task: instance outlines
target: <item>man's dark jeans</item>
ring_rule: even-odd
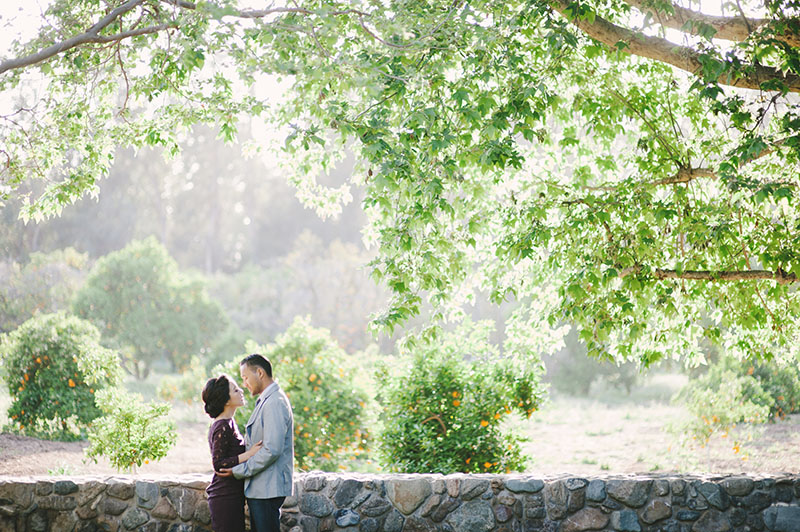
[[[255,499],[247,498],[247,502],[250,514],[251,532],[280,532],[280,509],[286,497],[278,497],[267,499]]]

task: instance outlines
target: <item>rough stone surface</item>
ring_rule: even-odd
[[[490,485],[489,480],[469,478],[466,478],[461,481],[460,491],[459,495],[462,500],[470,500],[480,496],[488,490]]]
[[[405,515],[409,515],[415,511],[425,500],[432,492],[432,488],[430,482],[425,479],[420,478],[407,480],[405,479],[388,481],[386,485],[388,498],[399,511]],[[488,481],[485,481],[486,487],[488,487]]]
[[[720,511],[713,509],[709,509],[701,515],[701,517],[696,521],[692,527],[692,532],[726,532],[731,530],[731,524],[728,518]]]
[[[401,532],[404,522],[404,517],[396,510],[392,510],[386,518],[384,525],[384,532]]]
[[[473,500],[465,503],[460,506],[449,515],[446,520],[457,532],[489,532],[495,525],[495,521],[494,514],[490,505],[482,500]]]
[[[333,511],[333,505],[329,499],[318,493],[313,492],[311,493],[304,493],[300,499],[300,510],[305,514],[320,518],[330,515]]]
[[[496,521],[500,523],[504,523],[508,521],[512,518],[514,514],[512,508],[504,505],[499,505],[494,508],[494,512]]]
[[[546,486],[544,491],[545,495],[545,500],[546,512],[549,519],[554,520],[559,520],[564,518],[567,514],[568,492],[565,483],[561,481],[557,481]]]
[[[139,508],[131,508],[122,516],[122,525],[128,530],[133,530],[149,521],[149,516],[147,512]]]
[[[439,505],[431,514],[430,516],[433,521],[437,523],[442,521],[446,518],[448,514],[454,510],[461,504],[460,500],[452,497],[449,497],[442,501]]]
[[[170,487],[167,491],[167,497],[177,512],[181,520],[185,521],[191,518],[194,513],[197,502],[199,498],[197,492],[191,489],[180,487]]]
[[[119,499],[126,500],[132,498],[134,491],[134,486],[132,482],[113,479],[109,483],[106,492],[111,496]]]
[[[335,506],[342,508],[351,504],[359,493],[363,486],[363,482],[356,479],[344,479],[336,489],[333,499]]]
[[[588,530],[598,530],[603,529],[609,522],[609,516],[596,508],[586,508],[569,516],[562,524],[560,530],[562,532],[580,532]]]
[[[764,511],[763,516],[764,524],[770,531],[781,532],[800,532],[800,506],[774,505]]]
[[[630,510],[624,510],[622,511],[614,512],[611,516],[611,525],[614,530],[621,532],[641,532],[641,526],[639,523],[636,513]]]
[[[359,507],[359,512],[363,515],[370,517],[377,517],[389,512],[392,508],[391,502],[381,497],[372,497]]]
[[[483,532],[578,532],[593,530],[634,532],[800,532],[800,478],[790,475],[752,478],[744,475],[719,478],[692,476],[638,476],[585,479],[568,477],[541,480],[528,476],[478,475],[371,475],[312,472],[295,475],[295,495],[286,498],[280,523],[283,532]],[[79,477],[50,479],[0,479],[0,532],[14,531],[59,532],[210,532],[210,511],[204,491],[209,479],[204,474],[158,479]]]
[[[653,480],[627,479],[625,480],[608,480],[606,487],[609,496],[626,505],[635,508],[643,506],[647,500]]]
[[[53,492],[59,495],[68,495],[77,492],[79,488],[77,484],[69,480],[64,480],[58,481],[53,485]]]
[[[729,498],[720,485],[710,482],[705,482],[696,487],[697,490],[708,502],[712,507],[723,511],[727,509],[730,504]]]
[[[588,480],[581,478],[571,478],[567,479],[565,483],[568,490],[572,491],[577,490],[583,488],[588,485]]]
[[[746,496],[752,492],[754,485],[754,481],[747,477],[731,477],[733,478],[728,478],[722,481],[722,486],[729,496]]]
[[[359,523],[361,519],[360,515],[356,512],[352,510],[348,509],[339,509],[334,514],[335,521],[337,526],[342,527],[346,527],[355,525]]]
[[[151,482],[143,482],[136,482],[135,491],[137,498],[137,502],[138,506],[148,509],[151,509],[155,507],[160,495],[160,490],[158,484]]]
[[[536,493],[540,491],[544,488],[544,482],[539,479],[509,479],[506,483],[506,488],[510,491],[516,493]]]
[[[586,491],[586,497],[589,501],[598,502],[603,501],[606,497],[606,492],[605,483],[603,480],[596,479],[589,481]]]
[[[671,516],[672,512],[670,504],[662,500],[657,499],[649,502],[645,507],[641,517],[644,522],[648,524],[652,524],[667,518]]]

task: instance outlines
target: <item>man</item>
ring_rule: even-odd
[[[223,475],[228,473],[239,479],[245,479],[245,495],[250,513],[251,527],[252,532],[280,532],[280,508],[286,496],[292,495],[293,453],[293,414],[288,398],[273,379],[271,362],[259,354],[252,354],[243,359],[240,365],[240,372],[244,385],[254,397],[258,396],[254,410],[246,425],[245,442],[247,449],[261,440],[263,447],[245,462],[241,463],[230,469],[222,469]]]

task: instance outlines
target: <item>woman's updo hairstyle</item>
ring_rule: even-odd
[[[230,377],[224,374],[218,377],[209,379],[205,385],[202,394],[202,398],[205,404],[205,410],[211,418],[215,418],[223,412],[226,404],[230,398]]]

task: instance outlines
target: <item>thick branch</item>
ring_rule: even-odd
[[[718,177],[716,173],[711,169],[707,168],[696,168],[692,169],[682,168],[673,176],[654,181],[649,184],[656,185],[663,185],[687,183],[698,178],[706,178],[717,179]]]
[[[566,0],[554,0],[553,5],[555,9],[590,37],[616,49],[619,43],[625,44],[622,50],[630,54],[651,59],[671,65],[698,76],[702,69],[699,52],[687,46],[681,46],[659,37],[648,36],[613,24],[597,15],[593,21],[577,19],[570,11],[570,3]],[[750,89],[760,90],[762,82],[775,79],[783,81],[790,92],[800,92],[800,77],[792,74],[784,76],[779,70],[760,65],[753,65],[753,72],[742,77],[722,76],[717,80],[720,84]]]
[[[716,32],[714,37],[735,42],[742,42],[755,32],[766,28],[770,23],[770,19],[715,16],[691,10],[680,6],[672,2],[671,7],[673,14],[659,9],[652,0],[626,0],[626,3],[636,8],[643,13],[649,13],[660,25],[694,34],[699,34],[702,26],[711,26]],[[769,34],[770,36],[791,46],[800,46],[800,36],[794,34],[782,35]]]
[[[780,269],[774,272],[766,270],[723,271],[695,270],[690,270],[679,272],[675,270],[655,269],[651,271],[654,278],[661,280],[666,279],[678,279],[712,281],[724,281],[726,282],[737,281],[770,280],[776,281],[779,284],[789,284],[798,282],[798,277],[793,273],[787,273]],[[642,271],[642,266],[636,266],[622,270],[619,274],[622,277]]]

